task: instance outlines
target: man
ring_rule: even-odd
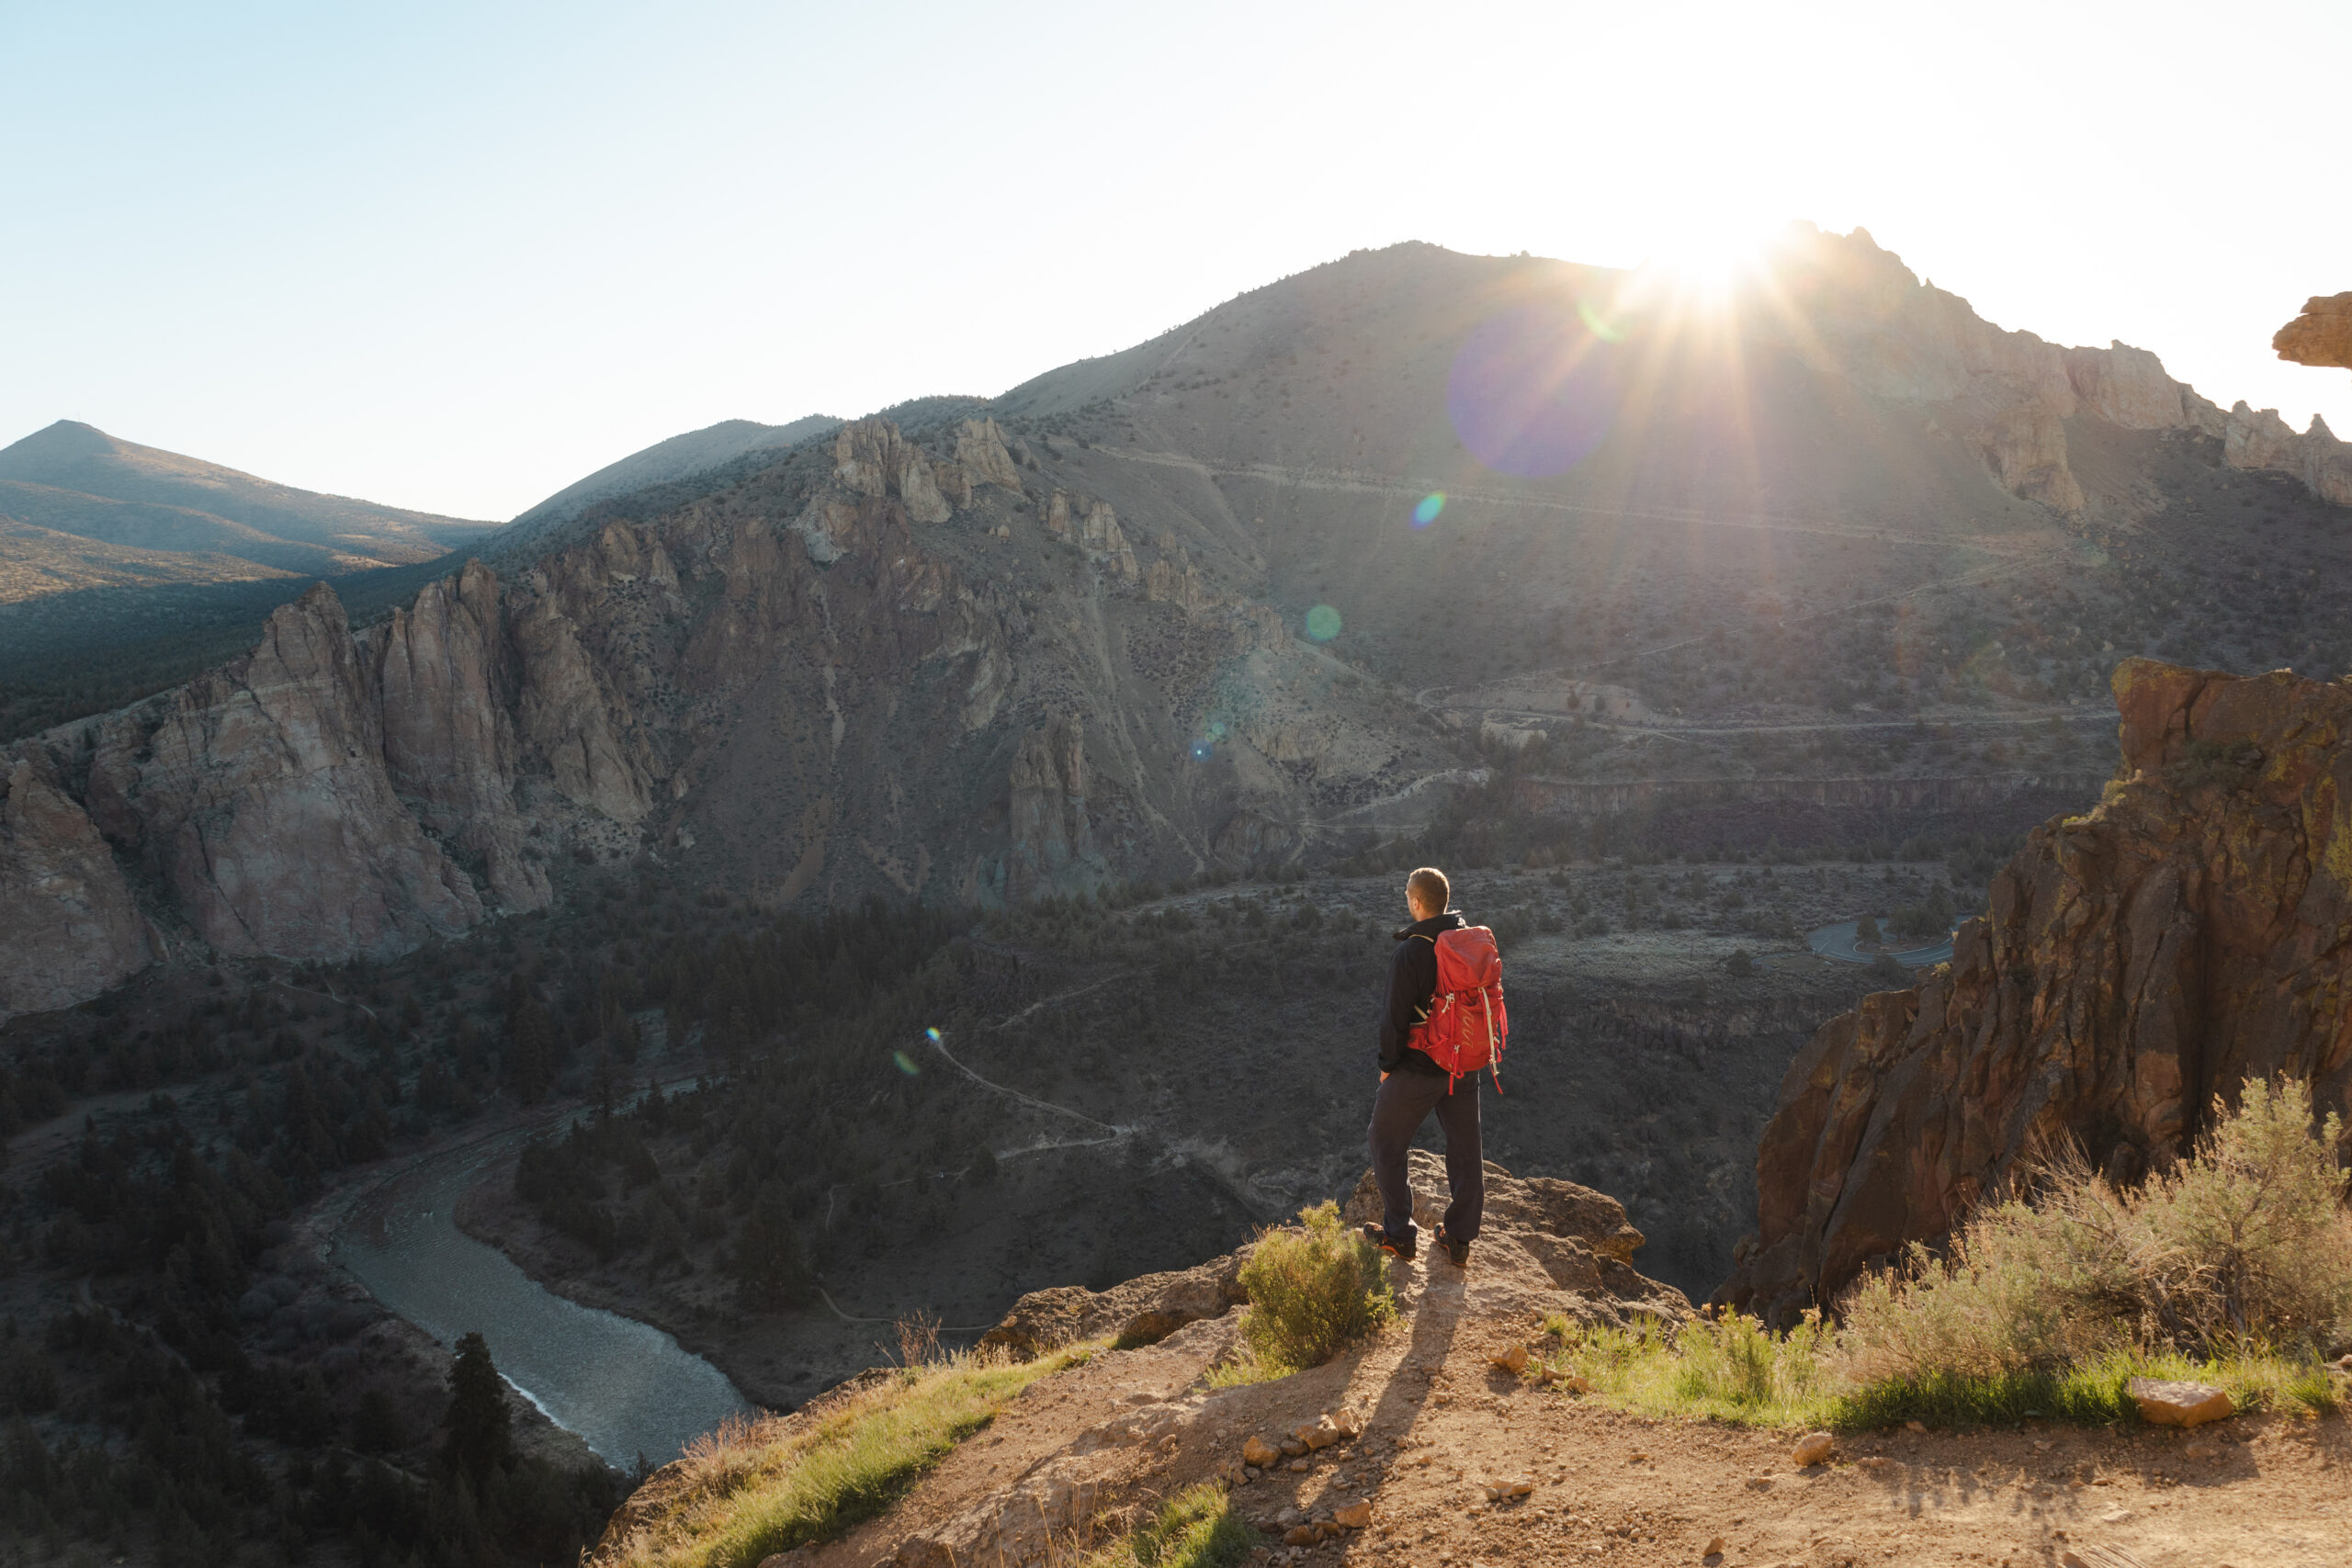
[[[1410,1261],[1417,1253],[1417,1234],[1408,1178],[1408,1148],[1433,1110],[1443,1134],[1451,1201],[1435,1238],[1456,1267],[1466,1267],[1470,1244],[1479,1229],[1483,1208],[1483,1168],[1476,1073],[1454,1079],[1429,1055],[1408,1044],[1414,1029],[1428,1018],[1437,982],[1436,937],[1467,924],[1460,913],[1448,910],[1451,886],[1443,872],[1426,866],[1410,873],[1405,896],[1412,922],[1398,931],[1379,1030],[1380,1082],[1369,1131],[1370,1160],[1385,1204],[1384,1223],[1364,1227],[1366,1235],[1387,1253]]]

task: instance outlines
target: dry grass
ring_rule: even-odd
[[[1849,1369],[1862,1382],[1953,1375],[1981,1379],[2060,1371],[2121,1353],[2187,1355],[2208,1360],[2254,1356],[2312,1361],[2352,1335],[2352,1219],[2342,1207],[2347,1179],[2336,1153],[2343,1128],[2333,1114],[2315,1132],[2307,1086],[2287,1079],[2275,1085],[2247,1081],[2236,1110],[2216,1103],[2212,1132],[2188,1158],[2134,1190],[2117,1190],[2075,1156],[2053,1163],[2029,1195],[1991,1205],[1965,1223],[1942,1258],[1916,1247],[1905,1265],[1863,1280],[1841,1304]]]
[[[894,1370],[885,1381],[856,1392],[811,1420],[790,1417],[729,1425],[690,1447],[652,1515],[628,1541],[615,1562],[628,1568],[751,1568],[764,1557],[806,1542],[829,1540],[889,1507],[966,1438],[985,1427],[1002,1405],[1038,1379],[1090,1359],[1094,1347],[1077,1347],[1022,1363],[963,1354]]]
[[[2197,1380],[2224,1387],[2242,1408],[2318,1413],[2341,1406],[2345,1382],[2325,1361],[2352,1343],[2352,1229],[2336,1117],[2315,1128],[2305,1085],[2245,1083],[2238,1107],[2214,1106],[2213,1131],[2187,1159],[2131,1190],[2114,1188],[2075,1156],[2051,1163],[2020,1195],[1989,1206],[1968,1221],[1940,1257],[1917,1247],[1904,1266],[1862,1280],[1844,1301],[1836,1328],[1812,1319],[1778,1339],[1746,1317],[1703,1317],[1677,1330],[1587,1334],[1560,1318],[1547,1325],[1564,1347],[1549,1364],[1586,1379],[1599,1396],[1629,1408],[1743,1423],[1871,1427],[1915,1419],[1978,1424],[2043,1416],[2096,1424],[2137,1418],[2126,1384],[2135,1376]]]

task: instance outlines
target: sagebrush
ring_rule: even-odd
[[[1329,1201],[1301,1212],[1299,1226],[1268,1231],[1258,1243],[1238,1276],[1250,1305],[1242,1322],[1242,1338],[1258,1366],[1274,1376],[1320,1364],[1343,1347],[1394,1318],[1396,1307],[1382,1253],[1366,1237],[1344,1225],[1336,1204]]]
[[[2313,1361],[2352,1337],[2352,1218],[2343,1210],[2347,1178],[2338,1153],[2343,1125],[2334,1113],[2315,1129],[2307,1085],[2247,1080],[2235,1109],[2215,1102],[2211,1130],[2188,1156],[2134,1189],[2117,1188],[2073,1153],[2049,1163],[2024,1191],[1982,1210],[1964,1224],[1940,1257],[1915,1246],[1904,1265],[1862,1280],[1842,1303],[1842,1350],[1859,1380],[2019,1377],[2091,1364],[2120,1351],[2215,1359],[2267,1354]]]

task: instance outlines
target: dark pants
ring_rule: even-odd
[[[1455,1081],[1450,1094],[1448,1077],[1404,1070],[1393,1071],[1378,1089],[1369,1132],[1370,1159],[1385,1205],[1384,1225],[1391,1238],[1407,1242],[1416,1235],[1408,1176],[1408,1149],[1433,1109],[1445,1140],[1445,1158],[1452,1201],[1442,1220],[1448,1235],[1465,1243],[1477,1235],[1483,1211],[1483,1169],[1477,1082],[1474,1075]]]

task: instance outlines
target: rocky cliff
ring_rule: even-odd
[[[12,892],[0,1013],[67,1004],[117,983],[165,950],[315,959],[385,954],[550,902],[570,865],[653,853],[772,904],[851,900],[873,893],[985,902],[1295,850],[1317,792],[1415,753],[1410,740],[1313,766],[1257,761],[1239,733],[1244,714],[1329,677],[1265,605],[1217,596],[1180,543],[1149,558],[1171,598],[1151,596],[1112,502],[1041,477],[1032,496],[997,424],[984,418],[920,442],[882,419],[859,422],[758,479],[640,523],[605,520],[547,536],[547,553],[463,569],[357,635],[324,584],[277,612],[249,655],[133,707],[52,730],[7,752],[0,878]],[[1194,755],[1186,736],[1210,722],[1230,739]]]
[[[1941,426],[1980,455],[2006,490],[2068,513],[2083,511],[2088,498],[2070,462],[2067,423],[2086,413],[2124,431],[2188,431],[2222,439],[2230,468],[2290,473],[2318,496],[2338,505],[2352,505],[2352,450],[2316,419],[2308,432],[2295,434],[2273,410],[2253,411],[2242,400],[2227,412],[2166,374],[2156,354],[2114,341],[2108,348],[2060,347],[2027,332],[2003,330],[1979,318],[1962,299],[1922,281],[1860,229],[1842,238],[1800,229],[1793,231],[1769,301],[1751,311],[1751,331],[1789,343],[1880,395],[1936,408]],[[2306,315],[2280,332],[2278,345],[2285,358],[2347,341],[2346,298],[2311,300]]]
[[[2036,1155],[2073,1141],[2118,1179],[2132,1179],[2177,1155],[2198,1134],[2210,1104],[2248,1077],[2287,1073],[2311,1080],[2319,1105],[2352,1113],[2352,686],[2277,674],[2239,678],[2132,659],[2116,671],[2121,764],[2096,809],[2041,827],[1993,884],[1990,910],[1960,929],[1953,958],[1907,991],[1882,993],[1826,1024],[1790,1066],[1758,1154],[1758,1234],[1742,1244],[1721,1297],[1782,1323],[1918,1240],[1932,1240]]]

